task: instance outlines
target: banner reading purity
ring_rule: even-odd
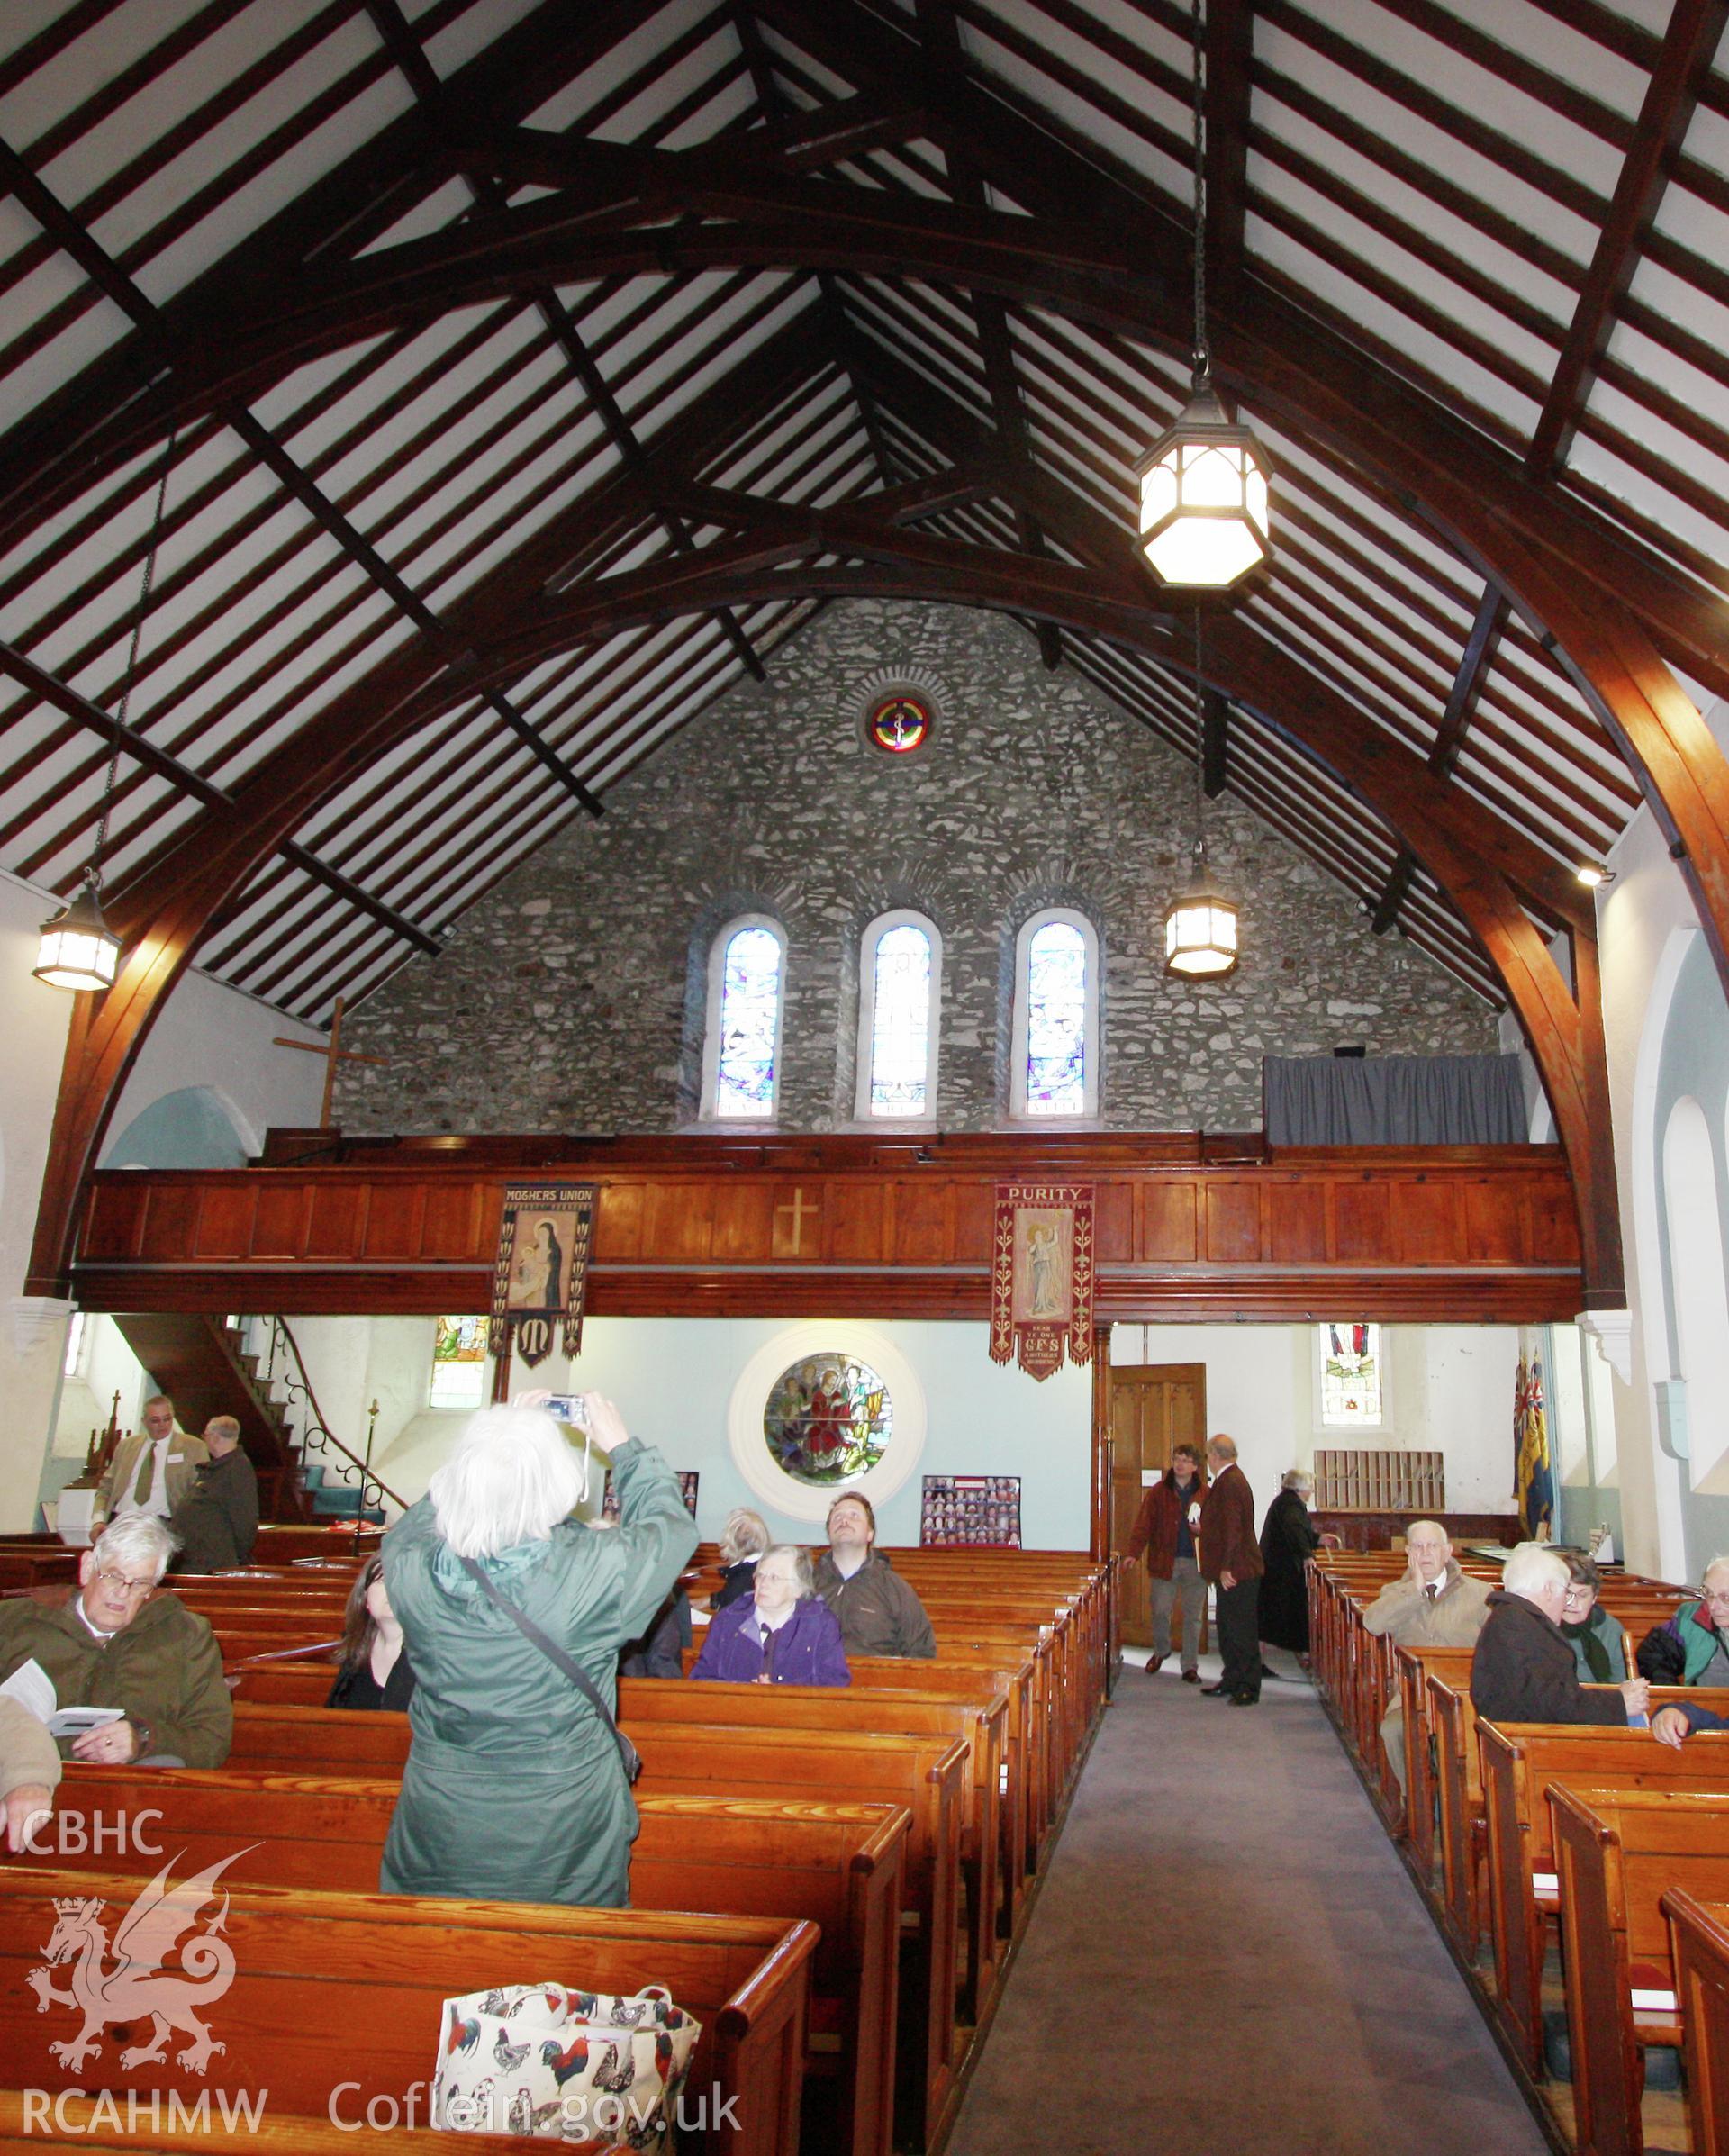
[[[599,1187],[589,1182],[508,1186],[505,1191],[494,1275],[488,1348],[494,1356],[503,1354],[513,1332],[515,1354],[531,1368],[549,1354],[561,1324],[563,1354],[572,1358],[580,1353],[584,1292]]]
[[[1091,1184],[998,1184],[995,1219],[991,1355],[999,1363],[1018,1360],[1021,1368],[1041,1381],[1063,1365],[1065,1352],[1077,1365],[1090,1362],[1092,1354],[1093,1260],[1093,1190]]]

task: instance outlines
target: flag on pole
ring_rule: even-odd
[[[1514,1422],[1516,1506],[1527,1540],[1552,1541],[1555,1491],[1553,1465],[1547,1431],[1541,1358],[1534,1354],[1528,1363],[1521,1357],[1516,1379]]]

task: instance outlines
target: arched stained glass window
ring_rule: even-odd
[[[1018,942],[1012,1110],[1017,1115],[1043,1118],[1091,1115],[1097,1110],[1097,938],[1085,918],[1063,909],[1036,916],[1023,928]]]
[[[717,939],[711,962],[709,1033],[705,1060],[705,1115],[716,1119],[771,1119],[775,1115],[782,1016],[784,940],[778,928],[764,919],[749,919],[730,924]]]
[[[860,1119],[928,1119],[935,1117],[938,1010],[940,1003],[941,939],[932,923],[913,912],[899,911],[880,916],[866,931],[862,949],[859,1076],[856,1111]]]

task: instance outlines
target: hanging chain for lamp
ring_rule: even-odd
[[[1232,421],[1213,385],[1207,310],[1206,44],[1202,0],[1192,7],[1194,188],[1192,381],[1189,402],[1136,469],[1141,490],[1140,546],[1163,584],[1180,588],[1223,590],[1232,585],[1270,557],[1268,463],[1253,430]]]
[[[150,523],[139,594],[124,666],[95,837],[79,891],[62,910],[43,925],[34,975],[49,984],[77,990],[102,990],[113,984],[122,947],[103,915],[100,901],[103,863],[107,843],[118,769],[164,527],[167,490],[177,441],[177,421],[168,435]]]
[[[1238,959],[1237,918],[1235,905],[1214,887],[1208,871],[1205,828],[1206,704],[1202,653],[1202,611],[1198,604],[1193,611],[1193,676],[1196,735],[1195,766],[1194,830],[1190,888],[1170,907],[1165,919],[1166,972],[1189,977],[1218,977],[1234,970]]]
[[[1193,279],[1194,331],[1191,349],[1192,389],[1199,390],[1210,377],[1211,356],[1207,327],[1206,292],[1206,240],[1208,198],[1206,170],[1207,127],[1205,111],[1206,68],[1203,0],[1196,0],[1191,12],[1193,110],[1192,134],[1194,151],[1193,190],[1194,228]]]
[[[85,874],[89,888],[99,896],[118,765],[135,681],[142,636],[153,589],[171,470],[177,442],[177,420],[167,443],[149,534],[139,596],[123,675],[95,841]]]

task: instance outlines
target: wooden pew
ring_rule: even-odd
[[[1729,1907],[1720,1900],[1704,1901],[1683,1887],[1670,1886],[1661,1897],[1661,1906],[1668,1920],[1684,2037],[1684,2082],[1690,2149],[1699,2156],[1713,2156],[1729,2145]]]
[[[1476,1957],[1482,1936],[1486,1851],[1480,1757],[1475,1739],[1475,1717],[1469,1695],[1469,1664],[1456,1681],[1432,1671],[1426,1674],[1429,1722],[1435,1736],[1439,1835],[1443,1862],[1444,1924],[1468,1961]]]
[[[1658,1744],[1646,1730],[1574,1725],[1501,1725],[1480,1720],[1475,1726],[1483,1793],[1489,1889],[1489,1917],[1495,1958],[1498,2012],[1512,2041],[1534,2072],[1543,2068],[1542,1986],[1547,1933],[1558,1903],[1549,1795],[1555,1783],[1630,1790],[1729,1785],[1729,1740],[1708,1736],[1691,1740],[1679,1752]],[[1660,1688],[1652,1693],[1652,1709],[1686,1693]]]
[[[1467,1686],[1472,1649],[1399,1647],[1393,1653],[1402,1708],[1407,1782],[1405,1821],[1414,1866],[1425,1885],[1431,1881],[1441,1847],[1437,1814],[1439,1799],[1436,1734],[1431,1719],[1427,1676],[1432,1673]]]
[[[898,2057],[907,2131],[922,2143],[934,2133],[954,2092],[962,2051],[955,2010],[961,1847],[968,1754],[962,1742],[940,1735],[755,1729],[744,1744],[734,1728],[642,1724],[633,1734],[644,1764],[637,1793],[711,1796],[717,1792],[818,1802],[833,1798],[902,1805],[911,1814],[902,1905],[918,1918],[919,1945],[902,1971]],[[405,1715],[253,1706],[237,1700],[231,1765],[252,1771],[376,1779],[399,1776],[409,1748]]]
[[[1012,1939],[1024,1907],[1027,1876],[1027,1730],[1030,1723],[1033,1671],[1030,1662],[1002,1670],[987,1663],[915,1662],[886,1658],[855,1658],[852,1664],[855,1699],[880,1693],[957,1702],[982,1709],[1000,1698],[1005,1705],[998,1804],[998,1880],[993,1897],[999,1938]],[[229,1670],[236,1697],[250,1703],[323,1707],[336,1666],[325,1658],[241,1663]],[[683,1654],[687,1674],[698,1651],[693,1648]],[[656,1680],[626,1680],[627,1684],[655,1683]],[[866,1708],[864,1726],[875,1726]],[[818,1696],[827,1699],[839,1696],[826,1689]],[[777,1688],[776,1697],[784,1697],[788,1688]]]
[[[1672,1888],[1715,1900],[1729,1893],[1729,1780],[1715,1790],[1644,1790],[1552,1785],[1549,1792],[1558,1872],[1577,2140],[1582,2156],[1639,2156],[1644,2145],[1640,2110],[1643,2082],[1643,2046],[1682,2042],[1679,1989],[1662,1897]],[[1729,1767],[1721,1738],[1717,1757]],[[1705,1740],[1693,1738],[1681,1756]],[[1716,2142],[1694,2143],[1702,2153]]]
[[[737,1726],[751,1732],[765,1728],[937,1734],[960,1739],[968,1748],[968,1770],[961,1870],[968,1890],[967,1963],[960,1988],[959,2017],[974,2025],[995,1989],[1000,1961],[997,1917],[1000,1840],[999,1827],[1008,1704],[1001,1693],[981,1702],[937,1699],[910,1690],[874,1689],[864,1696],[832,1688],[702,1682],[693,1684],[625,1679],[619,1685],[619,1719],[635,1739],[645,1724]]]
[[[820,1928],[811,1966],[812,2027],[806,2069],[807,2151],[833,2147],[855,2156],[888,2156],[891,2142],[901,1885],[909,1815],[899,1807],[644,1795],[631,1863],[631,1907],[667,1911],[713,1908],[730,1915],[810,1921]],[[71,1763],[55,1796],[55,1820],[39,1834],[40,1852],[21,1861],[68,1870],[153,1873],[167,1855],[181,1877],[242,1849],[234,1883],[376,1893],[383,1847],[401,1785],[395,1780],[330,1780],[213,1771],[86,1768]],[[835,2102],[825,2108],[818,2079],[836,2076]],[[126,1837],[114,1831],[122,1819],[137,1830]]]
[[[326,2123],[335,2090],[347,2117],[358,2119],[371,2097],[400,2101],[433,2070],[447,1997],[548,1977],[579,1988],[628,1993],[662,1983],[704,2024],[687,2089],[686,2117],[701,2095],[712,2095],[705,2133],[690,2137],[717,2156],[794,2156],[814,1926],[767,1919],[436,1900],[227,1885],[221,1931],[234,1956],[232,1985],[210,2006],[209,2033],[225,2047],[199,2085],[214,2090],[268,2092],[269,2110]],[[54,1937],[88,1941],[54,1973],[59,1989],[95,1949],[95,1925],[111,1925],[140,1889],[137,1876],[0,1866],[0,2052],[14,2087],[49,2090],[186,2089],[190,2078],[173,2055],[184,2040],[175,2032],[163,2061],[122,2065],[123,2046],[147,2033],[149,2012],[95,2008],[99,2049],[74,2068],[50,2048],[80,2034],[77,2014],[41,2012],[27,1977]],[[362,1971],[367,1988],[358,1998],[351,1979]]]

